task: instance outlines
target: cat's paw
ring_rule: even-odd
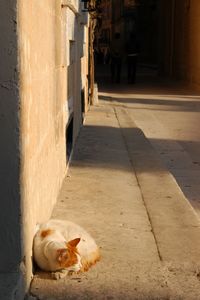
[[[68,271],[66,270],[61,270],[63,271],[52,272],[51,275],[53,279],[57,280],[65,278],[68,274]]]

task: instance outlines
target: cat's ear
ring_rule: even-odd
[[[61,263],[66,260],[68,256],[67,253],[67,249],[65,248],[60,248],[62,249],[58,249],[57,252],[57,260],[60,264]]]
[[[77,246],[81,239],[79,238],[75,238],[77,239],[74,239],[70,241],[67,242],[67,246],[72,247],[73,247],[73,248]]]

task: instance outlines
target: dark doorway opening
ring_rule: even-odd
[[[83,123],[85,114],[85,91],[83,88],[81,91],[81,112],[82,116],[81,114],[82,119],[82,123]]]
[[[66,160],[68,164],[68,160],[69,161],[72,150],[73,144],[73,117],[72,117],[66,127]]]

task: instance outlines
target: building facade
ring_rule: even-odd
[[[16,294],[16,299],[21,299],[30,282],[32,275],[32,244],[37,224],[46,220],[50,217],[67,168],[71,151],[76,139],[84,117],[89,107],[88,59],[89,35],[89,15],[82,2],[78,0],[47,0],[39,1],[8,0],[0,2],[0,24],[1,32],[0,41],[3,46],[0,50],[1,67],[0,74],[0,146],[0,236],[2,240],[0,254],[0,273],[15,274]]]
[[[99,15],[98,24],[95,37],[95,49],[98,51],[102,51],[102,53],[106,53],[109,47],[112,36],[112,24],[111,20],[112,16],[112,0],[104,0],[106,1],[101,1],[99,9]]]
[[[188,84],[196,88],[200,89],[200,46],[199,39],[200,21],[199,17],[200,11],[200,4],[198,0],[174,0],[166,1],[166,0],[159,4],[160,30],[160,35],[159,50],[160,56],[159,63],[161,72],[168,76],[171,76],[183,80]]]
[[[109,49],[115,34],[116,33],[120,33],[120,39],[122,44],[126,44],[128,39],[129,39],[130,33],[136,30],[136,26],[137,10],[138,2],[134,0],[102,0],[100,6],[100,20],[101,20],[99,28],[96,35],[96,47],[100,50],[105,53]]]
[[[197,88],[200,86],[200,75],[199,77],[200,64],[199,60],[200,46],[198,34],[200,26],[199,16],[200,10],[200,4],[198,0],[165,0],[161,1],[157,0],[116,0],[110,1],[111,9],[111,15],[105,13],[108,0],[102,0],[101,6],[102,10],[101,16],[102,20],[97,37],[97,44],[99,48],[109,47],[115,32],[121,32],[121,42],[126,44],[130,32],[136,32],[139,39],[140,48],[139,61],[142,64],[151,65],[157,67],[161,75],[168,76],[183,80],[187,83]],[[106,28],[109,32],[110,38],[102,38],[107,35],[104,33]]]

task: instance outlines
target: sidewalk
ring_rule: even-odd
[[[65,180],[56,206],[52,218],[68,219],[81,225],[92,234],[101,249],[102,260],[87,273],[70,277],[57,281],[46,278],[42,272],[36,275],[32,283],[31,294],[41,300],[88,299],[182,299],[200,299],[200,263],[200,223],[192,208],[185,198],[173,177],[162,164],[153,148],[140,130],[124,109],[105,105],[99,105],[91,109],[87,116],[85,125],[82,129],[76,145],[68,176]]]

